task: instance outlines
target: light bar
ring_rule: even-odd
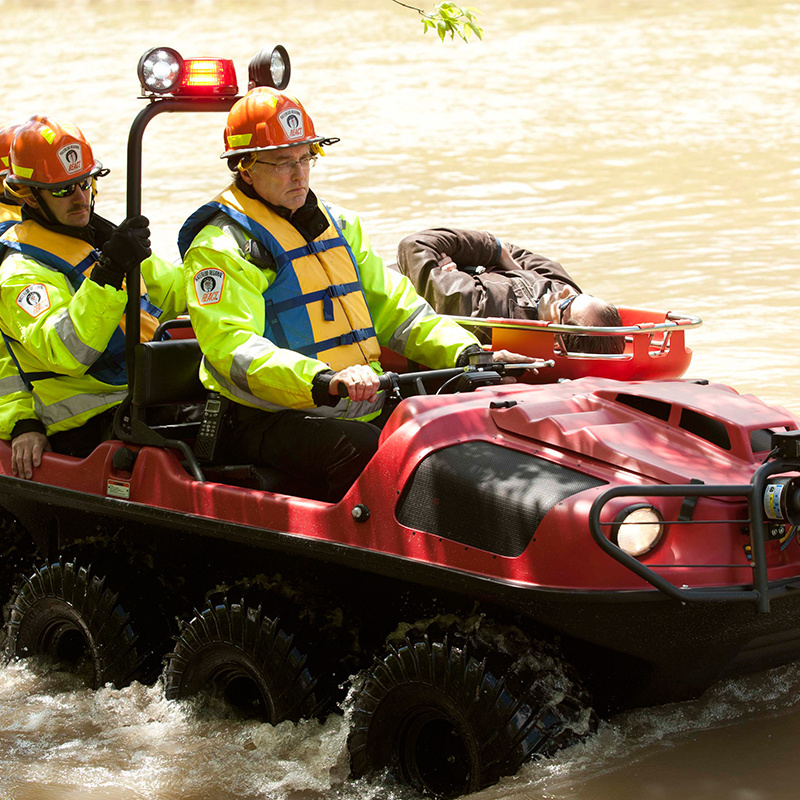
[[[234,65],[232,60],[207,57],[184,59],[173,48],[159,47],[147,51],[140,59],[137,71],[144,95],[203,96],[237,95],[238,89]]]

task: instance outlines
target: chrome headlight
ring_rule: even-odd
[[[179,85],[183,73],[184,63],[183,59],[177,51],[168,47],[157,47],[145,52],[139,62],[137,71],[143,92],[149,94],[165,94],[170,93]]]
[[[291,65],[287,50],[282,45],[278,45],[270,51],[263,49],[252,58],[248,66],[248,74],[249,78],[248,89],[252,89],[256,86],[266,86],[281,90],[287,88],[291,74]]]
[[[611,540],[627,554],[636,557],[643,555],[653,549],[661,539],[664,529],[663,517],[657,509],[650,505],[641,504],[628,507],[618,514],[611,529]]]

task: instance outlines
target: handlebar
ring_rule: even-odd
[[[502,379],[504,375],[531,369],[538,369],[555,366],[553,360],[538,360],[528,363],[509,363],[499,362],[476,366],[461,367],[405,373],[386,372],[378,376],[380,390],[395,392],[399,387],[418,384],[425,381],[448,380],[468,373],[483,373],[488,376],[493,373]],[[337,390],[340,397],[348,397],[347,388],[344,384],[338,383]]]

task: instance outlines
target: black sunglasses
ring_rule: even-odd
[[[50,194],[55,198],[65,198],[74,194],[77,188],[79,188],[84,191],[89,189],[92,184],[92,177],[88,177],[83,180],[69,185],[57,190],[50,190]]]
[[[559,312],[559,323],[564,325],[564,316],[565,312],[576,298],[579,295],[573,294],[561,301],[558,306]]]

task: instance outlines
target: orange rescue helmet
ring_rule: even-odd
[[[4,179],[8,174],[10,167],[10,154],[11,144],[15,134],[23,123],[13,123],[0,128],[0,179]]]
[[[88,177],[101,177],[107,175],[109,171],[103,168],[101,163],[95,160],[90,146],[77,126],[69,122],[35,115],[19,127],[13,140],[10,152],[10,171],[5,180],[11,187],[24,186],[56,190],[78,182]]]
[[[299,101],[294,97],[266,86],[259,86],[252,89],[233,105],[228,115],[224,136],[225,151],[220,158],[228,158],[261,151],[290,147],[301,144],[310,144],[314,152],[318,152],[321,146],[338,142],[339,138],[327,138],[316,135],[312,121]]]

